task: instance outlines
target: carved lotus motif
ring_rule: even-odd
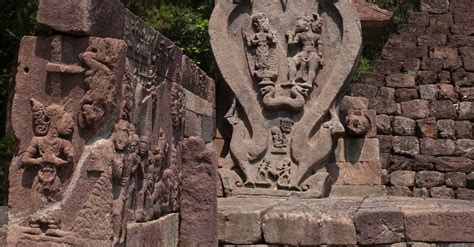
[[[221,73],[235,95],[235,102],[225,117],[233,127],[233,136],[230,144],[231,152],[220,173],[227,194],[300,195],[306,197],[322,197],[327,190],[328,176],[324,169],[324,162],[333,149],[334,137],[344,131],[337,112],[338,97],[342,92],[356,64],[361,46],[360,22],[356,11],[349,0],[330,1],[306,0],[280,1],[267,0],[255,1],[230,1],[220,0],[216,5],[210,23],[210,32],[212,48]]]

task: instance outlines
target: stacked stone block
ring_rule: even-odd
[[[360,80],[351,85],[346,99],[350,99],[351,104],[368,101],[368,108],[377,112],[376,121],[383,171],[382,182],[387,186],[389,195],[424,197],[451,198],[474,200],[474,141],[473,137],[474,115],[474,35],[474,0],[451,0],[439,1],[421,0],[421,12],[411,13],[407,24],[400,27],[398,34],[392,35],[384,47],[381,58],[375,62],[373,72],[364,74]]]

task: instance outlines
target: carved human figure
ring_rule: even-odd
[[[257,183],[262,184],[270,184],[269,175],[270,173],[271,175],[271,162],[267,160],[264,159],[259,165],[257,172]]]
[[[150,220],[154,217],[158,217],[161,213],[160,203],[159,200],[161,196],[160,193],[163,193],[165,190],[164,185],[162,180],[161,182],[162,175],[162,171],[164,167],[168,150],[168,143],[167,136],[161,128],[159,131],[159,139],[157,144],[152,150],[149,158],[148,165],[146,173],[146,182],[145,205],[145,220]]]
[[[146,191],[147,187],[146,176],[146,169],[148,165],[149,157],[151,157],[150,150],[150,142],[148,136],[145,135],[140,137],[139,147],[138,148],[139,162],[139,166],[136,170],[138,176],[143,178],[137,181],[137,190],[138,192],[136,206],[135,219],[138,221],[144,221],[144,208],[145,198],[144,198]]]
[[[63,139],[72,136],[74,129],[73,115],[65,111],[64,107],[54,104],[47,107],[42,103],[34,99],[31,99],[35,136],[33,137],[22,158],[21,163],[23,167],[35,167],[39,169],[33,183],[33,188],[40,196],[41,200],[45,203],[51,203],[60,200],[61,196],[61,181],[57,173],[59,168],[64,167],[73,163],[74,153],[74,148],[69,140]]]
[[[254,48],[255,56],[256,56],[255,67],[256,70],[255,75],[264,83],[270,82],[272,77],[276,76],[276,72],[271,71],[270,64],[270,51],[271,47],[275,46],[276,42],[276,34],[271,28],[269,19],[265,13],[260,12],[252,16],[252,22],[256,32],[252,34],[246,35],[247,46]]]
[[[134,126],[126,121],[120,120],[115,126],[112,136],[112,141],[114,145],[115,151],[111,162],[112,168],[113,196],[112,207],[112,217],[114,232],[114,244],[117,244],[124,240],[126,228],[124,224],[125,215],[124,210],[127,198],[127,185],[129,181],[130,172],[130,168],[126,166],[128,165],[126,158],[127,148],[128,148],[132,139],[129,137],[133,135],[134,129]],[[130,135],[131,131],[132,135]]]
[[[288,59],[289,67],[289,82],[286,84],[291,86],[299,84],[302,88],[311,89],[316,77],[319,68],[322,63],[322,58],[321,48],[322,42],[321,38],[322,18],[317,14],[312,14],[314,15],[298,17],[296,22],[295,31],[287,33],[288,45],[300,45],[301,49],[294,57]]]
[[[283,133],[282,132],[280,128],[275,126],[271,129],[271,133],[274,147],[280,149],[287,148],[288,144],[288,140],[285,134]]]
[[[278,180],[277,182],[280,187],[288,187],[290,186],[290,182],[291,164],[291,160],[287,158],[283,160],[279,168],[278,169]]]

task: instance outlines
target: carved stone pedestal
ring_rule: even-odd
[[[339,138],[335,152],[335,159],[332,165],[328,166],[328,172],[329,172],[333,183],[330,194],[331,197],[349,197],[354,196],[358,197],[373,196],[379,196],[386,195],[385,188],[382,184],[381,178],[382,176],[382,165],[379,156],[379,140],[375,138]]]

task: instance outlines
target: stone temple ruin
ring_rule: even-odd
[[[40,0],[37,20],[54,31],[52,37],[24,37],[21,44],[12,115],[15,136],[19,142],[19,149],[11,164],[8,218],[6,246],[231,246],[253,245],[434,246],[472,246],[474,242],[474,8],[473,0],[421,0],[420,11],[411,13],[406,24],[390,37],[372,71],[353,81],[363,43],[360,16],[351,0],[217,0],[209,25],[210,40],[219,74],[217,83],[196,66],[168,39],[142,22],[117,0],[77,1]]]

